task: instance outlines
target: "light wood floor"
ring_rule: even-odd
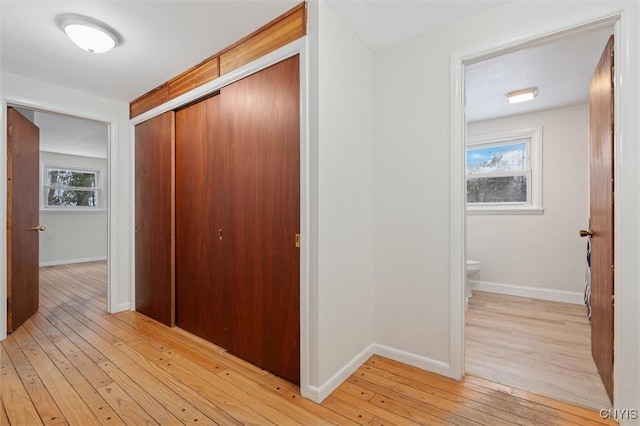
[[[1,344],[0,424],[18,425],[55,424],[87,425],[200,424],[310,425],[317,424],[355,425],[534,425],[595,425],[604,423],[595,412],[471,376],[459,382],[376,356],[368,361],[320,405],[301,397],[298,387],[246,363],[210,344],[176,328],[170,329],[134,312],[125,312],[112,315],[106,313],[105,269],[104,263],[48,267],[41,270],[41,310]]]
[[[611,404],[599,376],[591,354],[590,337],[590,327],[584,306],[474,291],[474,296],[470,298],[466,324],[466,369],[467,373],[511,386],[594,409],[610,408]]]

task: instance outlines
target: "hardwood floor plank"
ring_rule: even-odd
[[[368,370],[364,367],[357,370],[356,375],[359,383],[365,381],[385,387],[396,392],[401,393],[425,403],[456,414],[460,416],[488,426],[511,425],[516,421],[522,421],[514,416],[508,413],[504,413],[491,409],[488,413],[484,411],[491,408],[470,401],[460,404],[443,397],[434,389],[426,389],[419,383],[408,380],[404,380],[398,377],[390,378],[384,377]],[[508,420],[503,417],[509,417]]]
[[[466,376],[465,381],[470,383],[474,383],[479,385],[496,391],[502,396],[513,396],[525,399],[534,404],[539,410],[545,407],[549,407],[555,411],[574,415],[577,423],[582,424],[599,424],[616,425],[615,421],[601,419],[598,412],[543,396],[481,378],[472,376]]]
[[[386,420],[389,424],[411,426],[420,425],[418,423],[400,415],[399,415],[373,404],[370,401],[361,406],[363,409],[373,417],[377,417]],[[353,405],[362,404],[360,399],[351,395],[340,388],[336,389],[332,395],[346,403]]]
[[[116,383],[112,383],[98,389],[99,394],[117,411],[126,424],[143,425],[153,425],[162,423],[154,421],[153,415],[147,411],[134,401],[125,390],[124,390]],[[173,421],[169,421],[165,424],[177,423],[177,418]]]
[[[6,424],[42,425],[42,422],[31,397],[20,378],[9,355],[5,349],[5,345],[9,339],[9,336],[0,346],[0,376],[2,379],[0,387],[0,397],[2,401],[2,410],[4,414],[2,418],[6,418]]]
[[[4,403],[4,401],[0,396],[0,425],[8,425],[10,424]]]
[[[169,374],[165,374],[157,365],[145,358],[113,336],[108,334],[103,337],[95,333],[95,329],[85,326],[93,323],[64,304],[55,308],[57,316],[62,318],[83,338],[117,365],[125,368],[130,376],[139,378],[141,383],[149,383],[148,390],[153,393],[161,389],[165,391],[165,404],[170,411],[179,417],[182,412],[184,417],[191,415],[197,417],[201,414],[178,395],[170,390],[186,387],[184,383]],[[245,412],[242,407],[234,408],[234,401],[225,401],[226,407],[226,412],[210,402],[200,393],[188,387],[184,390],[190,402],[209,418],[221,424],[240,424],[233,416],[234,414],[248,423],[256,422],[256,418],[262,420],[261,416],[254,417]],[[123,358],[136,361],[146,372],[144,373],[129,362],[124,362]],[[71,315],[67,310],[86,320],[86,323]],[[164,382],[162,386],[156,386],[158,377]],[[43,300],[47,304],[47,297]],[[103,329],[100,333],[104,333]]]
[[[474,291],[474,296],[469,299],[469,307],[466,317],[465,337],[466,367],[467,373],[595,410],[612,407],[591,356],[590,328],[584,306]]]
[[[33,367],[25,352],[18,342],[14,331],[3,343],[4,348],[11,359],[16,370],[37,412],[42,423],[47,425],[56,424],[67,424],[65,417],[60,409],[50,394],[38,371]],[[22,330],[20,328],[16,331]]]
[[[458,384],[446,378],[419,370],[405,367],[401,364],[393,361],[377,357],[367,362],[365,369],[369,368],[370,372],[389,378],[399,380],[404,383],[414,386],[454,402],[463,404],[481,411],[490,412],[494,409],[501,410],[494,415],[517,424],[531,422],[548,425],[563,424],[571,420],[559,418],[555,412],[547,413],[532,409],[510,401],[502,401],[475,390],[465,385],[462,390]],[[487,408],[484,405],[492,408]]]
[[[20,327],[11,334],[23,352],[49,393],[62,414],[63,418],[71,425],[78,425],[97,424],[98,420],[91,412],[72,386],[70,385],[52,361],[48,358],[46,354],[37,344],[29,334],[24,327]],[[60,414],[56,414],[54,420],[58,420]],[[45,424],[48,422],[44,416]]]
[[[372,392],[374,396],[384,397],[425,413],[433,418],[431,424],[443,424],[461,426],[478,426],[480,423],[474,421],[429,404],[427,404],[422,401],[418,400],[376,384],[353,377],[348,379],[348,383],[352,383],[357,384],[363,388]]]
[[[141,363],[123,362],[123,357],[128,356],[102,339],[90,339],[96,346],[95,348],[72,329],[68,327],[57,318],[51,316],[49,312],[45,310],[50,320],[54,321],[59,328],[63,328],[66,335],[96,362],[101,365],[107,360],[117,364],[123,372],[139,383],[144,383],[147,390],[153,397],[162,402],[166,409],[184,422],[193,421],[205,415],[210,418],[220,420],[219,424],[232,424],[236,423],[233,418],[227,415],[212,404],[207,403],[205,399],[189,388],[184,389],[183,396],[189,398],[189,403],[173,389],[180,389],[182,383],[175,381],[168,377],[161,374],[160,369],[154,369],[151,363]],[[206,415],[195,408],[199,403],[203,407]],[[101,349],[106,357],[96,350]],[[73,318],[67,317],[68,321],[75,321]],[[74,323],[78,328],[82,326],[78,323]],[[134,361],[132,357],[127,361]]]
[[[323,406],[327,407],[337,413],[339,413],[355,423],[361,425],[367,425],[373,420],[374,416],[370,413],[364,410],[363,406],[361,404],[355,405],[350,404],[336,397],[335,394],[331,394],[322,402]]]
[[[121,425],[125,424],[116,413],[98,393],[91,383],[110,384],[113,382],[107,379],[106,375],[96,375],[94,370],[101,370],[92,363],[86,361],[80,352],[72,353],[71,360],[61,353],[44,335],[41,329],[35,325],[35,321],[40,320],[39,322],[44,328],[41,315],[38,313],[24,323],[25,328],[36,342],[53,362],[69,383],[73,387],[101,424],[106,425]],[[88,374],[90,379],[86,378],[83,373]]]
[[[223,349],[177,328],[169,328],[136,312],[106,313],[106,262],[90,262],[85,264],[41,268],[41,310],[1,344],[2,370],[0,422],[18,425],[43,424],[43,414],[49,415],[46,424],[59,421],[63,424],[125,424],[314,425],[445,425],[464,426],[520,424],[525,425],[600,425],[613,423],[599,419],[596,412],[472,376],[457,381],[378,356],[373,356],[320,405],[301,397],[299,387],[227,353]],[[496,349],[520,350],[533,360],[540,353],[539,348],[509,330],[490,324],[490,315],[478,315],[478,338],[470,339],[471,346],[486,337],[486,333],[496,333],[503,339],[512,338],[512,346],[497,344],[495,349],[477,349],[488,358]],[[581,326],[579,312],[564,315],[561,305],[534,309],[534,313],[519,313],[512,321],[526,327],[536,324],[536,316],[547,316],[552,325],[563,325],[573,331]],[[556,368],[566,362],[583,363],[583,357],[563,348],[556,348],[547,368]],[[486,299],[484,305],[495,308],[501,321],[507,321],[508,309]],[[561,339],[559,332],[541,333],[537,330],[536,336],[550,342]],[[569,374],[581,381],[579,366]],[[512,367],[505,362],[506,373]]]
[[[156,366],[178,379],[182,384],[186,383],[198,393],[213,401],[220,401],[223,409],[231,414],[236,420],[246,424],[266,424],[271,423],[262,412],[251,409],[235,399],[230,397],[225,391],[203,379],[201,374],[207,372],[203,371],[194,373],[177,364],[166,361],[163,356],[161,351],[154,351],[147,339],[136,339],[128,335],[122,334],[122,330],[88,309],[84,309],[74,301],[69,300],[60,306],[62,310],[76,319],[77,323],[76,327],[84,325],[91,330],[84,333],[93,338],[92,334],[99,336],[130,356],[151,360]],[[268,412],[278,417],[282,417],[266,406]],[[131,346],[126,344],[118,337],[122,337],[131,342]],[[85,313],[80,313],[75,307]],[[247,401],[246,395],[241,395]],[[82,319],[89,321],[82,323]],[[109,331],[102,327],[107,327]]]

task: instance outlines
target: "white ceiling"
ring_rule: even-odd
[[[116,100],[128,102],[194,65],[241,38],[298,4],[301,0],[201,0],[197,1],[123,0],[98,1],[84,0],[68,1],[46,0],[0,0],[1,14],[1,61],[3,70]],[[438,0],[329,0],[330,7],[374,50],[381,48],[454,21],[499,5],[508,0]],[[90,54],[74,46],[56,25],[55,18],[62,14],[77,14],[100,20],[117,31],[124,42],[116,48],[104,54]]]
[[[495,7],[508,2],[510,0],[327,0],[327,5],[374,51],[416,36]]]
[[[613,32],[613,28],[604,28],[585,32],[575,33],[524,48],[493,58],[471,64],[466,67],[466,113],[468,121],[477,121],[506,116],[520,114],[588,102],[590,79],[608,39]],[[538,96],[532,101],[515,104],[508,104],[505,93],[530,87],[538,87]]]
[[[0,0],[1,70],[68,87],[119,101],[128,102],[243,37],[297,4],[301,0],[201,0],[195,1],[131,0],[82,0],[68,1],[46,0]],[[467,66],[467,117],[472,121],[539,110],[587,101],[588,81],[609,32],[605,30],[566,38],[524,49]],[[506,0],[326,0],[331,9],[374,51],[503,4]],[[55,23],[56,16],[69,13],[78,14],[101,20],[116,30],[122,38],[122,44],[106,54],[89,54],[73,45]],[[539,97],[529,103],[509,105],[503,96],[506,92],[531,86],[539,86]]]
[[[40,150],[57,153],[99,158],[107,158],[108,135],[108,128],[107,124],[58,114],[40,112],[36,111],[34,121],[40,130]]]
[[[152,89],[257,29],[297,4],[299,0],[204,1],[94,0],[59,1],[53,0],[46,1],[2,0],[1,49],[3,70],[116,100],[127,102]],[[60,14],[77,14],[100,20],[117,31],[122,39],[121,45],[109,52],[102,54],[91,54],[76,47],[57,26],[55,20]]]

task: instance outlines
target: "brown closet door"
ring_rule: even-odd
[[[300,195],[299,58],[295,56],[226,87],[221,90],[221,99],[227,124],[224,128],[226,140],[233,145],[232,178],[236,196],[229,229],[227,244],[234,263],[229,303],[230,319],[235,331],[229,334],[229,351],[288,380],[299,383],[299,339],[299,250],[294,242],[299,231]]]
[[[213,96],[176,112],[176,325],[223,347],[227,348],[227,327],[225,321],[229,314],[225,301],[225,291],[230,282],[226,271],[233,267],[231,257],[225,256],[224,247],[227,242],[227,216],[232,203],[230,199],[230,146],[223,137],[221,126],[220,96]]]
[[[174,112],[168,112],[137,125],[135,129],[135,310],[171,327],[174,323],[174,308],[173,231],[173,176]]]

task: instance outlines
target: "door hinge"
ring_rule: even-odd
[[[12,137],[12,130],[13,130],[12,126],[8,126],[7,130],[8,136],[8,137]]]
[[[295,234],[295,246],[296,248],[300,248],[301,242],[300,238],[300,234]]]
[[[614,271],[615,269],[615,267],[612,263],[611,268],[611,270]]]

